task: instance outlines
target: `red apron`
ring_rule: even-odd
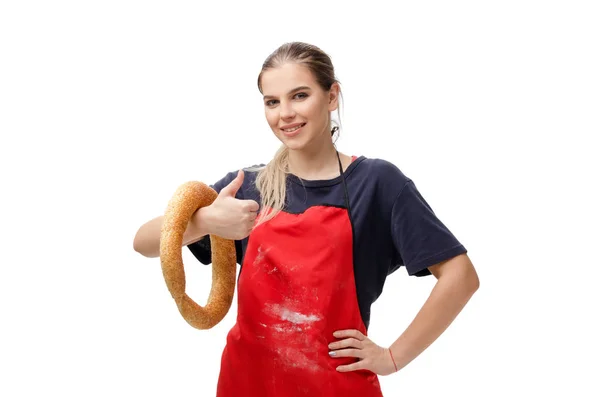
[[[377,374],[364,370],[343,373],[335,370],[337,366],[356,362],[356,358],[333,358],[328,355],[328,344],[339,339],[333,336],[334,330],[357,329],[366,335],[366,329],[359,310],[355,285],[353,262],[353,240],[351,223],[346,209],[332,206],[313,206],[300,215],[281,212],[273,219],[259,226],[251,233],[238,283],[238,309],[237,322],[227,336],[227,343],[223,353],[217,389],[217,397],[278,397],[315,396],[382,397]]]

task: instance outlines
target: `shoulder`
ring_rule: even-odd
[[[401,189],[411,180],[397,165],[387,160],[378,158],[367,158],[362,155],[361,160],[356,172],[363,177],[367,178],[377,184],[381,188],[387,191],[390,189],[399,191]]]
[[[265,168],[266,164],[262,163],[258,164],[242,168],[243,171],[248,174],[254,175],[254,177],[263,169]]]
[[[390,161],[379,158],[368,158],[364,156],[360,156],[357,160],[356,167],[349,176],[348,180],[352,182],[352,189],[360,193],[359,201],[365,203],[369,208],[383,214],[385,218],[390,214],[394,203],[400,195],[403,190],[411,180],[398,166]]]
[[[255,181],[259,171],[264,168],[265,164],[256,164],[251,166],[240,168],[244,173],[244,179],[241,190],[247,190],[253,188],[255,184]],[[224,175],[224,176],[210,186],[218,192],[223,188],[233,181],[238,175],[239,169],[231,170]]]

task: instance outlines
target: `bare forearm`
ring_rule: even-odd
[[[163,217],[159,216],[151,220],[140,227],[134,239],[134,250],[146,257],[158,257],[160,254],[160,237]],[[206,208],[200,208],[192,217],[183,235],[182,246],[185,246],[199,240],[209,232],[206,229],[206,222],[204,222]]]
[[[428,298],[413,321],[401,336],[390,346],[394,359],[399,370],[411,362],[428,347],[447,329],[464,307],[478,287],[477,281],[465,282],[469,278],[456,274],[440,278],[437,282]]]

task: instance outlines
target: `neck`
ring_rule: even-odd
[[[291,173],[303,179],[309,180],[330,179],[339,175],[339,165],[335,147],[330,143],[322,145],[312,150],[290,150],[289,155],[289,168]]]

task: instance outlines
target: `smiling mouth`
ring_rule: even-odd
[[[306,123],[304,123],[300,125],[293,128],[287,129],[283,129],[281,130],[287,133],[292,133],[298,130],[306,125]]]

